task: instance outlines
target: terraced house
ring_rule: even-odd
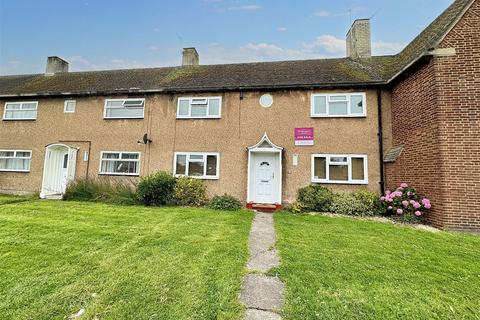
[[[390,56],[371,56],[370,20],[355,20],[347,36],[347,58],[333,59],[216,65],[201,65],[195,48],[183,49],[183,66],[174,67],[86,72],[68,72],[68,63],[57,57],[49,57],[45,74],[0,76],[0,111],[3,117],[0,127],[0,189],[4,192],[40,192],[40,197],[56,197],[61,195],[69,181],[80,178],[134,179],[158,170],[166,170],[175,175],[186,175],[206,180],[210,194],[228,193],[244,200],[247,205],[268,204],[279,206],[295,199],[298,188],[313,183],[323,184],[337,190],[353,190],[359,188],[382,191],[401,182],[407,182],[432,199],[433,209],[428,220],[436,226],[453,229],[480,229],[480,203],[470,201],[470,194],[480,186],[480,29],[480,0],[457,0],[399,54]]]

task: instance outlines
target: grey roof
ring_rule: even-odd
[[[457,0],[401,52],[394,56],[383,56],[354,60],[347,58],[270,62],[156,68],[60,73],[49,76],[42,74],[7,76],[0,76],[0,97],[17,96],[64,95],[101,94],[143,92],[213,91],[222,90],[288,88],[304,88],[383,85],[387,83],[397,74],[431,49],[445,34],[474,0]]]

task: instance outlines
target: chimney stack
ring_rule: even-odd
[[[346,45],[347,57],[354,59],[363,58],[371,58],[371,42],[370,23],[370,19],[356,19],[353,23],[350,29],[347,34],[346,41]]]
[[[194,66],[199,65],[199,56],[197,50],[193,47],[189,48],[184,48],[183,51],[182,66]]]
[[[47,58],[46,75],[53,75],[57,73],[68,72],[68,68],[69,66],[68,62],[64,60],[57,56],[51,56]]]

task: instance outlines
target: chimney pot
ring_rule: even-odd
[[[46,75],[52,75],[57,73],[68,72],[69,64],[68,62],[64,60],[57,56],[51,56],[47,58]]]
[[[193,47],[189,48],[185,48],[183,49],[182,66],[194,66],[199,65],[199,56],[197,50]]]
[[[347,57],[354,59],[363,58],[367,58],[371,57],[371,40],[370,23],[370,19],[356,19],[353,23],[350,29],[347,34],[346,41],[346,45]]]

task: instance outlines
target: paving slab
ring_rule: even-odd
[[[271,277],[263,275],[250,274],[244,277],[242,289],[240,295],[241,302],[249,308],[258,309],[266,311],[280,311],[283,305],[284,299],[283,300],[284,285],[278,277]]]
[[[273,215],[269,213],[265,213],[257,212],[253,221],[252,228],[250,233],[249,242],[250,258],[247,264],[247,268],[251,271],[257,271],[266,272],[270,270],[271,268],[276,267],[280,264],[280,259],[275,249],[274,248],[276,240],[273,217]]]
[[[260,310],[254,309],[247,309],[244,319],[247,320],[281,320],[281,318],[279,314],[273,312]]]

